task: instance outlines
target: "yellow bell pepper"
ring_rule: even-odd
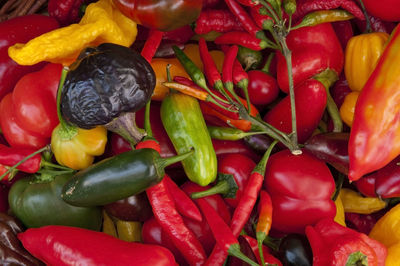
[[[133,21],[122,14],[113,4],[112,0],[100,0],[87,6],[84,16],[78,24],[72,24],[68,26],[51,31],[31,40],[25,44],[16,44],[8,49],[9,56],[20,65],[32,65],[42,61],[57,63],[68,65],[76,59],[82,49],[91,46],[95,46],[107,42],[122,45],[128,47],[135,41],[137,33],[137,24]]]
[[[373,32],[375,33],[361,34],[353,37],[348,41],[345,52],[345,59],[344,70],[350,89],[354,91],[361,91],[375,67],[378,60],[382,54],[386,43],[389,37],[388,33],[380,32]]]
[[[78,170],[86,168],[92,164],[95,156],[103,155],[107,141],[107,131],[102,125],[89,130],[73,127],[65,128],[65,125],[60,124],[52,131],[51,143],[51,147],[56,159],[59,164]]]
[[[400,265],[400,204],[398,204],[388,211],[384,216],[379,219],[372,229],[368,236],[380,242],[388,248],[388,254],[385,265],[390,266]]]
[[[341,225],[346,226],[345,219],[345,213],[343,203],[339,194],[335,201],[336,211],[336,216],[334,217],[334,221]]]
[[[377,197],[364,197],[356,191],[346,188],[342,188],[340,191],[340,197],[343,203],[344,211],[347,212],[362,214],[370,214],[383,209],[386,207],[386,202],[382,200]]]
[[[356,91],[353,91],[346,95],[343,103],[340,108],[340,114],[341,118],[345,124],[346,123],[350,128],[352,125],[354,117],[355,107],[360,92]]]

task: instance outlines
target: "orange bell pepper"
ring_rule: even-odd
[[[387,164],[400,154],[400,95],[399,91],[400,83],[400,28],[398,25],[393,32],[386,47],[375,68],[360,94],[356,105],[353,124],[351,130],[349,142],[349,179],[353,181],[357,180],[366,174],[379,169]]]

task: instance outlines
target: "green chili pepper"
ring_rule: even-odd
[[[236,128],[227,127],[207,126],[210,136],[212,139],[225,140],[229,140],[233,141],[242,139],[248,136],[262,134],[266,132],[246,132]]]
[[[312,12],[304,16],[301,22],[292,28],[293,31],[293,29],[297,29],[302,27],[319,25],[320,24],[329,22],[342,21],[349,20],[353,18],[354,18],[354,16],[346,10],[333,9],[331,10],[321,10]]]
[[[283,7],[285,12],[289,15],[293,15],[295,13],[297,5],[296,4],[296,0],[283,0]]]
[[[210,136],[197,99],[187,95],[176,92],[171,92],[163,101],[161,107],[161,118],[165,129],[178,154],[186,152],[192,147],[194,148],[194,154],[182,161],[183,166],[186,174],[190,180],[202,186],[207,185],[215,180],[217,173],[217,160]]]
[[[102,216],[101,209],[97,207],[85,208],[77,207],[69,205],[61,199],[61,192],[64,185],[72,176],[72,174],[62,174],[48,180],[38,180],[35,176],[21,179],[12,185],[9,194],[9,198],[10,208],[15,216],[21,220],[26,227],[39,227],[49,225],[61,225],[79,227],[94,230],[100,230],[102,221]]]
[[[158,152],[152,149],[147,148],[128,151],[106,159],[96,163],[74,175],[64,186],[61,195],[63,200],[72,205],[77,206],[98,206],[107,204],[139,193],[160,182],[164,176],[164,168],[169,165],[177,162],[191,155],[193,152],[189,146],[186,153],[177,156],[166,158],[161,158]]]

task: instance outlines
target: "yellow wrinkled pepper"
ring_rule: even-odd
[[[380,242],[388,248],[388,255],[385,264],[387,266],[391,266],[400,265],[400,204],[398,204],[384,215],[384,216],[379,219],[372,229],[368,236]]]
[[[42,61],[57,63],[68,65],[76,59],[81,50],[89,46],[96,46],[102,43],[113,43],[128,47],[135,41],[137,33],[137,24],[125,16],[113,5],[112,0],[100,0],[87,6],[84,16],[78,24],[72,24],[68,26],[51,31],[31,40],[25,44],[16,44],[8,49],[9,56],[20,65],[32,65]]]
[[[333,220],[341,225],[346,226],[345,219],[345,213],[343,203],[340,196],[339,194],[335,201],[336,210],[336,214]]]
[[[89,130],[73,127],[65,128],[65,125],[60,124],[52,131],[51,144],[51,148],[58,163],[76,170],[78,170],[86,168],[92,164],[95,156],[101,156],[104,152],[107,141],[107,131],[102,125]]]
[[[386,207],[386,202],[382,200],[377,197],[364,197],[356,191],[346,188],[342,188],[339,195],[343,203],[344,211],[347,212],[362,214],[370,214],[383,209]]]
[[[361,91],[375,67],[378,60],[382,54],[386,43],[389,37],[388,33],[380,32],[375,32],[373,33],[363,34],[352,37],[347,44],[345,52],[345,59],[344,72],[350,88],[353,91]]]

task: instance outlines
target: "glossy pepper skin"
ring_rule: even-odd
[[[59,122],[57,117],[56,102],[56,97],[59,80],[61,76],[61,72],[62,66],[58,64],[48,64],[38,71],[26,74],[15,85],[13,92],[4,97],[0,104],[3,111],[0,117],[0,124],[5,138],[11,146],[39,148],[49,143],[52,132]]]
[[[100,230],[102,218],[100,209],[96,207],[88,208],[82,208],[69,205],[61,199],[61,192],[63,185],[73,176],[70,174],[56,176],[52,179],[44,181],[39,181],[33,177],[27,178],[22,178],[12,185],[9,194],[9,199],[10,207],[13,212],[23,223],[27,227],[39,227],[47,225],[60,225],[80,227],[95,230]]]
[[[40,15],[27,15],[14,18],[0,23],[0,38],[1,42],[0,47],[0,77],[1,75],[0,84],[0,99],[6,94],[12,90],[19,79],[26,74],[30,72],[37,71],[45,65],[41,64],[30,66],[23,66],[19,65],[8,56],[8,48],[16,43],[20,43],[25,42],[44,33],[55,29],[59,27],[58,23],[55,19],[48,16]]]
[[[313,251],[313,265],[317,266],[340,265],[365,265],[384,266],[387,254],[387,250],[385,246],[379,242],[371,238],[364,234],[338,224],[331,219],[323,219],[314,226],[307,226],[306,231],[305,231]]]
[[[400,55],[398,52],[400,45],[400,29],[398,26],[392,34],[384,52],[380,58],[375,69],[362,90],[357,101],[352,128],[350,133],[349,146],[349,179],[352,181],[358,180],[361,176],[383,167],[400,154],[400,136],[398,129],[400,122],[398,118],[399,114],[399,95],[396,93],[400,84],[400,69],[397,64],[400,59]]]
[[[31,228],[17,235],[26,249],[37,258],[49,265],[69,265],[84,262],[90,265],[152,265],[175,266],[176,262],[171,252],[165,248],[155,245],[150,245],[120,240],[107,234],[90,230],[74,227],[52,225],[39,228]]]
[[[325,23],[316,26],[306,27],[291,31],[287,38],[287,45],[292,52],[293,76],[294,85],[295,87],[299,84],[319,73],[329,68],[333,70],[338,74],[341,72],[344,64],[343,51],[340,43],[330,23]],[[282,91],[287,92],[289,91],[287,67],[285,59],[281,53],[277,53],[277,78],[278,84]]]
[[[55,0],[50,0],[48,3],[48,10],[49,16],[56,18],[60,23],[62,25],[68,25],[70,24],[79,22],[80,17],[79,16],[80,9],[81,5],[86,1],[82,0],[69,0],[65,1]]]
[[[321,161],[305,150],[299,155],[293,155],[290,151],[285,149],[274,154],[268,160],[265,176],[264,188],[271,196],[273,207],[272,228],[284,232],[293,232],[303,233],[306,226],[315,224],[322,218],[334,218],[336,211],[336,207],[331,197],[335,189],[335,183],[329,168]]]
[[[370,214],[378,211],[384,209],[387,205],[387,203],[381,199],[377,197],[364,197],[355,191],[347,188],[342,188],[340,191],[340,197],[343,203],[344,211],[347,212],[362,214]]]
[[[154,28],[161,31],[170,31],[191,23],[197,19],[202,9],[203,1],[191,0],[185,0],[181,1],[173,0],[113,0],[114,3],[122,13],[137,23],[149,28]]]

